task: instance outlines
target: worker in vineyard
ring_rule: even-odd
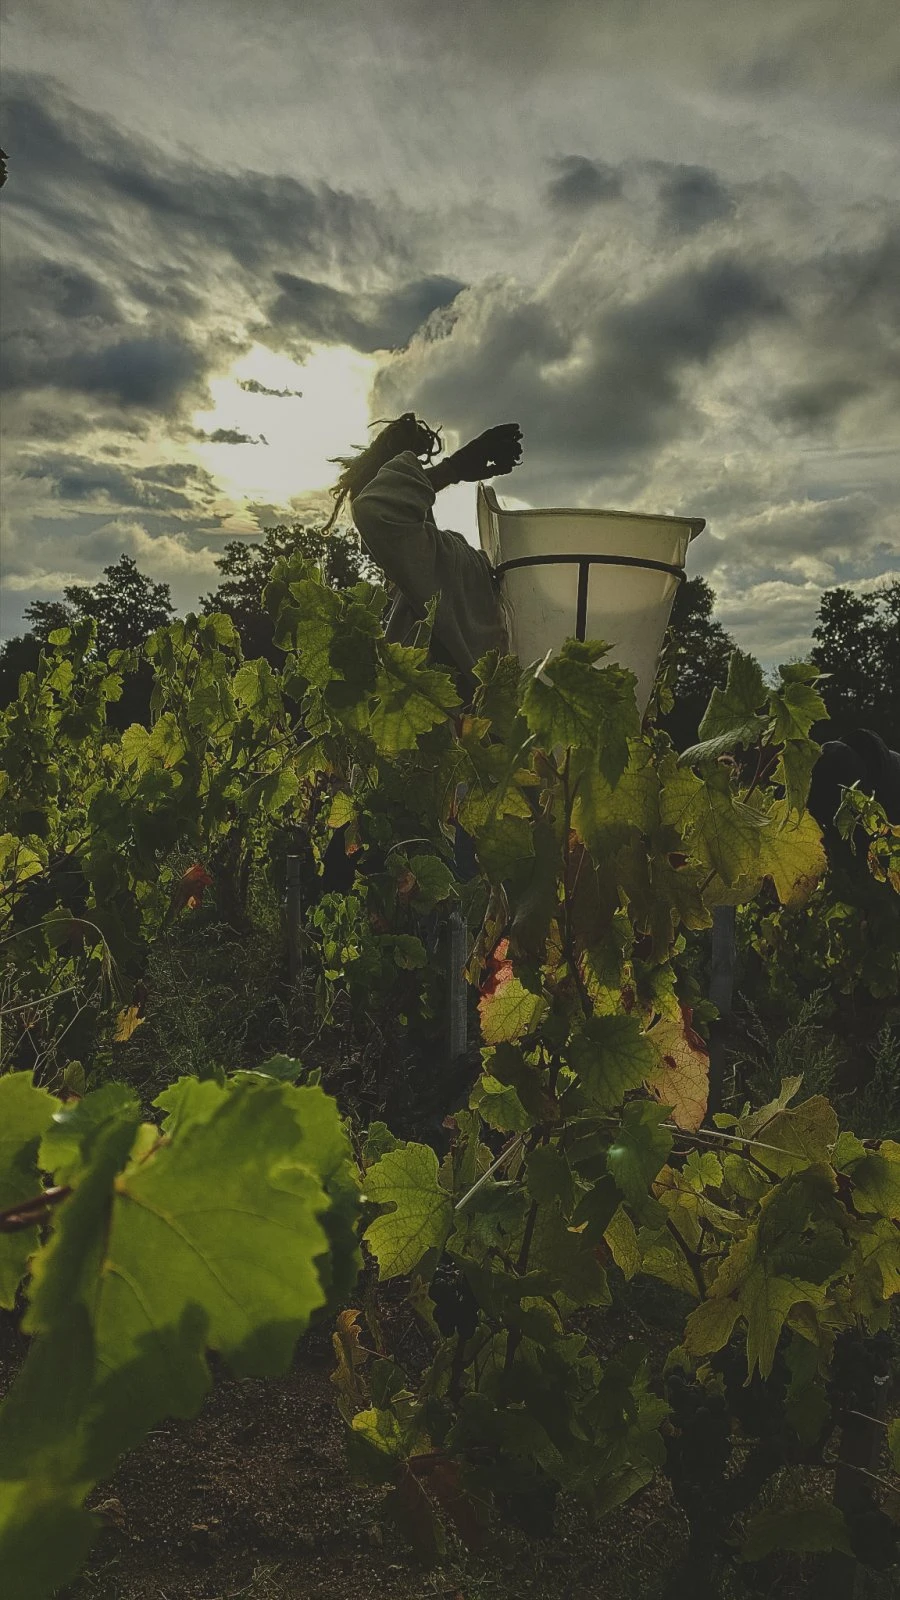
[[[331,529],[346,499],[365,550],[385,574],[393,590],[393,602],[385,630],[390,642],[411,643],[430,599],[438,600],[429,654],[433,661],[452,670],[464,702],[474,691],[473,665],[489,650],[507,651],[508,643],[498,584],[487,556],[455,531],[438,528],[432,511],[437,492],[453,483],[476,482],[511,472],[521,459],[522,437],[518,423],[507,423],[489,429],[448,457],[431,464],[444,446],[438,434],[410,412],[388,423],[364,451],[352,458],[336,458],[344,469],[333,491],[336,505],[324,531]]]

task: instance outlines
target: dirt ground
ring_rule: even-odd
[[[553,1540],[531,1545],[523,1536],[493,1545],[489,1559],[451,1561],[431,1572],[416,1564],[396,1534],[379,1524],[380,1490],[368,1490],[351,1481],[344,1464],[341,1430],[329,1379],[332,1357],[326,1336],[307,1339],[290,1376],[278,1382],[220,1378],[200,1417],[190,1423],[171,1422],[150,1436],[91,1501],[108,1522],[83,1579],[66,1594],[71,1600],[295,1600],[513,1600],[591,1600],[598,1596],[652,1596],[654,1575],[667,1566],[681,1538],[680,1514],[656,1495],[610,1519],[593,1533],[576,1519]]]
[[[281,1380],[238,1380],[220,1372],[199,1417],[189,1422],[171,1420],[151,1433],[88,1502],[105,1523],[85,1571],[59,1600],[657,1600],[671,1566],[683,1551],[686,1525],[662,1479],[594,1527],[578,1508],[563,1506],[553,1536],[536,1540],[509,1528],[493,1534],[478,1555],[452,1548],[439,1568],[423,1568],[380,1514],[383,1492],[354,1483],[344,1463],[342,1425],[332,1396],[330,1325],[301,1340],[291,1372]],[[757,1593],[788,1600],[816,1593],[815,1566],[786,1556]],[[25,1347],[8,1317],[0,1328],[0,1394],[6,1390]]]

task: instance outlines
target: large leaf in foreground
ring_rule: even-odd
[[[31,1072],[10,1073],[0,1080],[0,1212],[33,1199],[40,1189],[36,1155],[39,1142],[59,1102],[45,1090],[34,1087]],[[0,1234],[0,1306],[12,1310],[19,1284],[25,1272],[28,1259],[38,1243],[37,1225],[11,1233]]]
[[[59,1209],[52,1239],[34,1260],[32,1299],[24,1326],[37,1337],[0,1415],[0,1560],[12,1600],[36,1600],[73,1575],[93,1536],[93,1520],[81,1508],[85,1494],[154,1423],[166,1415],[194,1415],[209,1385],[206,1346],[220,1350],[240,1373],[264,1375],[285,1370],[297,1337],[327,1295],[320,1268],[330,1245],[321,1218],[330,1205],[319,1170],[335,1166],[337,1111],[318,1088],[301,1091],[252,1074],[229,1086],[195,1085],[199,1093],[170,1091],[172,1134],[140,1126],[134,1106],[106,1098],[106,1120],[91,1115],[91,1096],[79,1107],[83,1165],[76,1172],[67,1142],[60,1141],[76,1187]]]

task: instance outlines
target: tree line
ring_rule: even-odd
[[[824,592],[819,603],[810,657],[826,677],[819,686],[829,715],[828,737],[839,738],[863,726],[893,744],[900,728],[900,581],[887,582],[880,588],[863,595],[841,585]],[[65,586],[61,599],[33,601],[25,610],[26,630],[0,645],[0,708],[17,698],[20,674],[34,669],[53,631],[86,617],[96,622],[96,654],[105,660],[113,650],[134,650],[175,615],[169,584],[142,574],[133,558],[123,553],[94,585],[75,583]],[[265,659],[276,668],[280,661],[263,595],[277,561],[296,554],[316,564],[331,587],[344,590],[362,577],[376,574],[351,532],[325,533],[301,524],[266,527],[261,541],[228,541],[215,564],[219,574],[218,586],[200,600],[202,614],[224,613],[234,621],[246,659]],[[736,642],[715,615],[716,592],[702,576],[682,582],[673,604],[665,651],[674,703],[660,720],[679,751],[693,746],[712,688],[725,688],[729,659]],[[112,726],[148,723],[152,675],[146,661],[126,676],[122,699],[107,709]]]

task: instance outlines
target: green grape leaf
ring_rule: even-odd
[[[818,1094],[796,1107],[782,1109],[758,1127],[757,1134],[767,1148],[760,1151],[760,1158],[767,1169],[781,1176],[821,1163],[829,1164],[832,1149],[838,1137],[838,1123],[836,1113],[824,1096]]]
[[[849,1166],[848,1170],[854,1186],[854,1204],[857,1211],[863,1214],[876,1213],[889,1220],[900,1221],[900,1143],[883,1139],[877,1151],[866,1152],[864,1156]]]
[[[649,1187],[667,1160],[673,1144],[672,1133],[659,1126],[667,1114],[666,1109],[650,1102],[637,1100],[629,1103],[623,1109],[621,1125],[608,1150],[607,1161],[608,1169],[621,1193],[638,1214],[647,1208]]]
[[[733,792],[726,766],[716,763],[701,782],[687,767],[676,771],[662,788],[660,805],[662,820],[678,829],[691,853],[717,873],[726,885],[733,885],[743,876],[756,872],[763,831],[773,831],[765,815],[740,800]]]
[[[607,1110],[620,1104],[628,1091],[639,1087],[643,1080],[651,1075],[658,1063],[658,1058],[637,1017],[619,1013],[587,1018],[570,1040],[567,1049],[568,1063],[576,1072],[586,1100],[592,1111]]]
[[[822,1501],[786,1510],[767,1510],[759,1513],[748,1521],[740,1558],[748,1562],[760,1560],[778,1550],[811,1553],[835,1550],[848,1555],[853,1554],[848,1530],[842,1512],[832,1502]]]
[[[293,626],[293,640],[298,653],[300,669],[304,677],[310,684],[324,688],[336,675],[330,656],[330,648],[340,621],[340,600],[337,594],[320,581],[304,579],[291,585],[291,592],[296,602],[296,608],[285,608],[283,616],[279,618],[279,629]],[[277,643],[287,642],[277,633]]]
[[[538,675],[532,675],[522,700],[522,710],[532,732],[548,751],[560,745],[577,751],[579,771],[599,771],[610,785],[616,785],[629,761],[628,739],[638,735],[640,722],[634,695],[634,674],[613,664],[599,668],[593,665],[607,653],[606,645],[569,639]]]
[[[896,1472],[900,1473],[900,1419],[895,1419],[888,1424],[887,1439],[893,1467]]]
[[[51,1173],[56,1184],[68,1184],[90,1160],[93,1140],[99,1130],[105,1128],[115,1117],[138,1118],[139,1108],[135,1094],[124,1084],[108,1083],[79,1100],[58,1107],[45,1131],[39,1150],[39,1163],[42,1169]]]
[[[534,856],[534,824],[533,819],[507,815],[502,815],[485,822],[477,831],[476,848],[479,862],[490,879],[495,882],[508,878],[519,868],[523,860]],[[554,889],[556,877],[554,870]]]
[[[495,734],[507,741],[512,737],[514,724],[519,713],[519,694],[522,677],[522,668],[517,658],[511,655],[503,655],[491,650],[474,665],[473,673],[479,685],[475,698],[475,710],[478,716],[489,719]]]
[[[659,826],[659,774],[647,745],[636,740],[630,740],[628,764],[615,784],[611,784],[600,771],[582,771],[572,810],[572,825],[579,838],[588,846],[596,860],[600,861],[633,839],[636,833],[650,836]]]
[[[278,681],[269,662],[264,657],[255,660],[247,661],[238,669],[232,681],[232,693],[237,704],[249,711],[252,720],[257,726],[269,719],[279,711],[281,703]]]
[[[365,1174],[365,1198],[391,1208],[371,1222],[363,1236],[378,1264],[380,1278],[385,1279],[411,1272],[429,1249],[442,1247],[454,1222],[450,1198],[438,1182],[438,1157],[430,1147],[409,1142],[397,1146],[382,1156]]]
[[[620,1205],[606,1228],[603,1236],[611,1252],[615,1262],[628,1281],[641,1270],[642,1260],[637,1231],[627,1211]]]
[[[456,888],[452,872],[447,864],[437,856],[432,854],[413,855],[409,861],[409,868],[416,880],[412,900],[417,910],[427,914],[442,902],[455,896]]]
[[[579,1305],[610,1305],[610,1296],[606,1275],[592,1247],[580,1233],[572,1231],[556,1206],[543,1205],[538,1208],[529,1255],[529,1267],[535,1272],[548,1274],[557,1292]]]
[[[557,1201],[563,1214],[568,1215],[574,1206],[575,1196],[574,1178],[567,1158],[557,1145],[547,1144],[532,1149],[526,1159],[526,1187],[532,1200],[543,1206]]]
[[[330,1208],[339,1213],[334,1235],[356,1260],[354,1220],[359,1203],[346,1140],[334,1105],[318,1088],[300,1090],[248,1073],[226,1086],[203,1083],[201,1096],[182,1095],[172,1134],[141,1143],[141,1159],[130,1159],[139,1132],[138,1113],[130,1099],[87,1097],[85,1114],[58,1134],[59,1149],[70,1166],[76,1127],[82,1156],[72,1194],[55,1210],[53,1235],[34,1259],[31,1302],[23,1326],[36,1337],[0,1414],[0,1551],[6,1572],[22,1573],[21,1600],[42,1595],[73,1575],[95,1531],[95,1521],[79,1508],[90,1486],[111,1471],[118,1456],[165,1415],[194,1415],[210,1383],[203,1351],[208,1343],[226,1354],[237,1371],[262,1375],[285,1370],[297,1336],[326,1296],[319,1268],[329,1248],[329,1235],[317,1219]]]
[[[761,669],[755,659],[747,653],[735,649],[729,660],[726,688],[713,687],[709,703],[698,728],[702,740],[718,737],[736,724],[744,722],[767,703],[767,693]]]
[[[375,687],[375,705],[369,720],[369,730],[379,752],[390,756],[415,748],[419,737],[444,720],[459,704],[459,699],[448,673],[426,666],[427,652],[424,648],[413,648],[385,642],[379,645],[380,662]]]
[[[414,935],[406,934],[384,935],[384,946],[391,951],[396,966],[404,970],[417,970],[427,966],[427,953],[421,940]]]
[[[815,724],[827,718],[828,712],[824,701],[811,682],[806,682],[796,677],[785,678],[784,668],[780,668],[783,686],[770,695],[769,706],[773,724],[771,737],[777,742],[792,741],[807,742],[810,729]]]
[[[0,1213],[37,1197],[42,1189],[37,1158],[40,1140],[60,1102],[44,1090],[34,1086],[31,1072],[15,1072],[0,1078]],[[0,1234],[0,1306],[12,1311],[19,1285],[27,1269],[28,1260],[40,1241],[37,1224],[19,1231]]]
[[[850,1252],[842,1232],[832,1218],[840,1209],[835,1201],[833,1175],[824,1167],[813,1167],[787,1177],[762,1200],[757,1224],[731,1246],[710,1287],[707,1302],[692,1313],[686,1324],[685,1345],[694,1355],[720,1346],[707,1342],[724,1334],[739,1313],[746,1321],[748,1372],[758,1364],[762,1378],[769,1376],[782,1327],[796,1306],[807,1303],[817,1308],[825,1304],[826,1285],[849,1267]],[[717,1313],[705,1308],[711,1301],[728,1301],[736,1310]]]
[[[807,801],[812,773],[821,752],[819,745],[807,740],[789,740],[783,746],[780,758],[773,775],[773,783],[784,785],[787,809],[791,812],[802,815]]]
[[[518,1132],[527,1130],[534,1124],[535,1118],[525,1109],[514,1087],[502,1083],[488,1073],[482,1073],[472,1091],[469,1102],[470,1108],[476,1111],[490,1127],[503,1131]]]

